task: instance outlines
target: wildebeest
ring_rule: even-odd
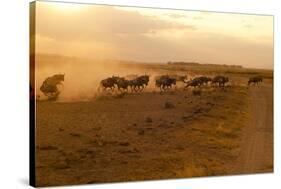
[[[149,75],[144,75],[140,76],[132,80],[130,80],[128,85],[131,87],[131,90],[136,92],[141,91],[148,85],[149,81]]]
[[[252,82],[253,84],[254,85],[258,85],[258,83],[263,81],[263,78],[260,76],[253,76],[255,77],[250,77],[248,81],[248,85],[249,87]]]
[[[155,80],[155,83],[156,87],[159,87],[161,92],[164,91],[165,91],[170,88],[173,86],[171,85],[176,85],[176,80],[175,78],[171,78],[171,77],[167,75],[164,75],[160,77]]]
[[[195,78],[189,81],[185,82],[186,84],[187,85],[183,88],[185,89],[189,87],[189,86],[192,87],[200,87],[203,83],[203,81],[198,77],[196,78]]]
[[[199,79],[197,80],[200,80],[200,85],[207,85],[209,81],[210,82],[213,80],[210,78],[205,76],[201,76],[197,78]]]
[[[102,88],[103,90],[104,91],[108,89],[110,89],[113,93],[116,83],[117,85],[117,81],[119,77],[115,76],[114,76],[101,80],[100,84],[99,89]]]
[[[217,85],[220,87],[224,87],[225,86],[225,82],[226,84],[229,80],[228,77],[223,76],[219,75],[220,76],[215,76],[212,80],[212,84],[215,85],[219,84]]]
[[[144,87],[148,85],[149,81],[149,75],[145,75],[147,74],[140,76],[137,78],[136,79],[140,81],[143,85]]]
[[[65,74],[56,74],[52,76],[45,79],[40,88],[44,95],[50,98],[56,98],[60,93],[57,86],[60,85],[62,85],[62,81],[64,81]]]
[[[122,77],[119,77],[118,79],[117,77],[116,84],[119,91],[123,90],[128,91],[128,87],[130,83],[130,81]]]
[[[194,87],[199,87],[205,85],[209,84],[207,83],[209,82],[213,79],[210,78],[205,76],[199,76],[201,77],[196,77],[189,81],[185,82],[186,84],[185,89],[189,87],[189,86]]]

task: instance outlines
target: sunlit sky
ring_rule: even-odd
[[[155,9],[111,6],[78,4],[37,1],[36,6],[36,53],[42,53],[99,59],[134,60],[134,61],[147,62],[188,61],[194,61],[204,63],[227,64],[234,64],[257,68],[273,68],[273,16],[237,14],[161,9]]]

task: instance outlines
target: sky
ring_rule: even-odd
[[[36,6],[36,53],[43,54],[56,54],[66,56],[80,57],[92,59],[128,60],[144,62],[190,61],[194,62],[219,64],[240,65],[245,67],[273,69],[273,16],[239,14],[208,12],[159,9],[94,5],[64,3],[37,1]]]

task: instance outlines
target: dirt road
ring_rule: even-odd
[[[243,133],[244,135],[242,141],[240,155],[235,165],[234,169],[234,173],[238,174],[245,173],[250,173],[273,172],[273,95],[273,91],[272,84],[265,84],[258,87],[254,87],[250,88],[250,92],[251,100],[249,109],[250,113],[250,122],[246,128],[245,126]]]

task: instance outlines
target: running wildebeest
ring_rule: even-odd
[[[200,87],[204,85],[207,85],[209,81],[210,82],[212,80],[211,78],[204,76],[199,76],[201,77],[196,77],[193,79],[184,83],[186,83],[185,89],[189,87],[189,86],[194,87]]]
[[[126,75],[124,78],[128,81],[128,88],[130,88],[132,93],[133,91],[134,93],[134,87],[135,87],[134,83],[136,83],[136,80],[134,79],[138,78],[138,75],[134,74],[128,74],[130,75]]]
[[[248,85],[249,87],[252,82],[253,84],[254,85],[258,85],[260,81],[261,83],[263,80],[264,79],[260,76],[253,76],[255,77],[250,77],[248,81]]]
[[[131,90],[137,92],[141,91],[148,85],[149,81],[149,75],[144,75],[140,76],[134,79],[129,81],[129,85],[131,86]]]
[[[147,74],[140,76],[136,79],[138,80],[142,83],[143,87],[146,87],[148,85],[149,81],[149,75],[145,75]]]
[[[62,82],[64,79],[65,74],[56,74],[51,77],[49,77],[46,79],[45,79],[40,88],[40,89],[43,93],[46,96],[50,99],[57,98],[60,93],[57,86],[59,85],[63,85]]]
[[[107,91],[105,90],[110,89],[113,93],[115,86],[116,83],[117,85],[117,79],[120,77],[113,76],[111,77],[110,77],[106,79],[101,80],[99,88],[99,90],[102,86],[103,91]]]
[[[118,79],[117,77],[116,84],[119,91],[123,90],[128,91],[128,87],[130,83],[130,81],[125,79],[126,78],[120,77]]]
[[[172,87],[172,85],[176,85],[176,79],[174,78],[172,78],[167,75],[164,75],[159,78],[155,80],[155,85],[160,88],[161,93],[162,91],[166,91],[168,89]]]
[[[212,80],[212,84],[215,85],[219,84],[217,85],[220,87],[224,87],[227,82],[229,81],[228,77],[222,76],[218,75],[220,76],[215,76]]]
[[[200,87],[203,83],[203,81],[198,77],[195,78],[189,81],[185,82],[186,84],[187,85],[183,88],[185,89],[189,87],[189,86],[192,87]]]
[[[210,78],[205,76],[201,76],[197,78],[200,80],[200,85],[207,85],[209,81],[210,82],[213,80]]]

